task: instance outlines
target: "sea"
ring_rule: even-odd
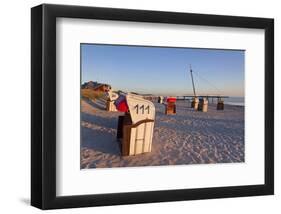
[[[225,98],[224,101],[225,104],[234,105],[240,106],[244,106],[245,105],[245,101],[244,97],[228,97],[230,98]]]

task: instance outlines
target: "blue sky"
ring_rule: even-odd
[[[163,95],[184,95],[193,94],[191,78],[189,70],[190,63],[194,74],[195,85],[197,94],[216,94],[234,96],[244,96],[244,62],[245,52],[242,50],[227,50],[207,49],[185,48],[144,47],[140,46],[101,45],[89,44],[81,44],[81,78],[83,83],[91,80],[109,84],[116,90],[121,90],[129,92],[149,93]]]

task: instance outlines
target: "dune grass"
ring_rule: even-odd
[[[99,91],[95,91],[91,89],[81,89],[81,98],[87,100],[94,100],[102,97],[103,96],[103,92]]]

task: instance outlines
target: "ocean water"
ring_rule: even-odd
[[[224,102],[225,104],[234,105],[243,106],[245,105],[245,101],[244,97],[228,97],[230,98],[225,98]]]

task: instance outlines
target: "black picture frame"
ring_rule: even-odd
[[[43,209],[50,209],[97,206],[159,202],[204,199],[248,196],[269,195],[274,194],[274,19],[260,18],[182,13],[136,10],[105,8],[42,4],[31,9],[31,106],[31,205]],[[265,29],[265,68],[265,124],[264,122],[265,134],[264,144],[265,152],[265,166],[264,171],[265,181],[265,185],[255,185],[223,187],[154,191],[89,195],[69,196],[57,197],[56,194],[56,17],[108,20],[180,24],[248,28]]]

